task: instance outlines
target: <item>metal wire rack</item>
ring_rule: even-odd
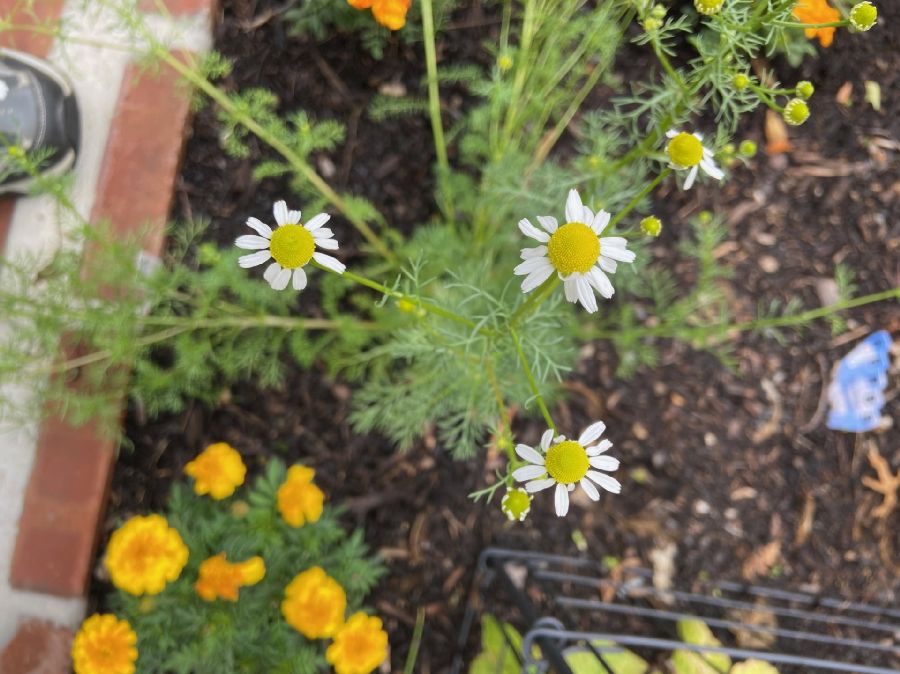
[[[753,658],[771,663],[782,674],[818,672],[851,672],[857,674],[900,674],[900,608],[857,603],[815,594],[781,590],[744,583],[708,582],[686,589],[656,589],[650,568],[620,568],[618,573],[606,573],[601,563],[587,559],[494,548],[482,552],[459,636],[457,655],[451,674],[461,674],[465,665],[463,655],[477,616],[486,611],[510,621],[523,635],[520,649],[505,633],[507,644],[525,674],[574,674],[566,662],[570,653],[589,653],[597,660],[593,671],[616,674],[607,661],[610,653],[625,647],[660,666],[674,650],[727,654],[736,662]],[[684,644],[675,633],[679,620],[695,618],[704,622],[721,642],[720,648]]]

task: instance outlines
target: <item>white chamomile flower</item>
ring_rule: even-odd
[[[636,253],[627,250],[627,240],[623,237],[599,237],[610,221],[610,214],[602,209],[595,214],[583,204],[577,190],[571,189],[568,195],[565,211],[566,223],[560,226],[553,216],[536,216],[543,230],[533,226],[527,218],[517,223],[522,233],[545,245],[521,250],[522,262],[514,270],[514,274],[527,276],[520,287],[524,293],[530,292],[545,282],[555,271],[564,282],[565,297],[570,302],[580,302],[589,313],[597,312],[598,308],[594,290],[608,300],[615,292],[607,274],[616,272],[618,262],[632,263]]]
[[[285,200],[274,203],[273,213],[278,227],[274,231],[266,224],[254,217],[249,218],[246,224],[256,231],[259,235],[243,235],[236,240],[235,245],[241,249],[258,251],[238,258],[241,268],[254,267],[275,260],[265,269],[264,276],[274,290],[284,290],[290,281],[295,290],[303,290],[307,284],[307,276],[303,268],[312,259],[327,268],[340,274],[346,269],[345,265],[332,256],[317,251],[316,248],[338,250],[338,242],[334,239],[332,230],[323,226],[331,219],[329,215],[322,213],[316,215],[304,225],[300,225],[301,211],[288,210]]]
[[[703,136],[698,133],[689,133],[669,130],[666,135],[670,140],[666,147],[666,151],[672,167],[678,170],[689,170],[682,187],[686,190],[690,189],[694,183],[701,167],[707,175],[717,180],[721,180],[725,174],[715,165],[713,152],[702,145]]]
[[[599,493],[595,484],[612,493],[621,493],[621,485],[618,480],[600,471],[616,471],[620,461],[610,456],[601,455],[613,446],[611,441],[604,440],[594,445],[605,429],[605,423],[598,421],[585,429],[577,440],[568,440],[562,435],[554,437],[553,429],[548,429],[542,436],[539,449],[522,444],[516,446],[516,454],[530,464],[519,468],[513,472],[513,479],[525,483],[525,490],[530,494],[555,486],[555,513],[561,518],[567,514],[569,506],[569,494],[578,483],[592,501],[599,501]]]

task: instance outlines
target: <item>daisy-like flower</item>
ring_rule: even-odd
[[[594,291],[609,300],[615,292],[607,274],[616,272],[618,262],[632,263],[636,254],[626,249],[627,241],[624,237],[599,237],[610,221],[610,214],[603,210],[594,213],[584,205],[577,190],[571,189],[568,195],[565,211],[566,223],[560,226],[556,218],[549,216],[536,216],[543,230],[533,226],[528,219],[519,220],[518,226],[522,233],[543,244],[537,247],[521,249],[522,262],[514,270],[514,274],[526,276],[520,287],[524,293],[530,292],[545,282],[555,271],[564,282],[565,298],[570,302],[580,302],[589,313],[597,312],[598,307]]]
[[[698,133],[689,133],[669,130],[666,135],[670,139],[666,149],[672,167],[678,170],[689,170],[688,174],[684,182],[683,188],[687,190],[691,188],[695,181],[701,167],[707,175],[719,181],[724,177],[724,173],[715,165],[713,152],[702,145],[703,136]]]
[[[588,426],[576,440],[568,440],[562,435],[554,437],[553,429],[548,429],[543,435],[538,449],[522,444],[516,446],[516,454],[530,464],[519,468],[513,472],[513,478],[525,484],[526,492],[533,493],[555,486],[555,513],[561,518],[567,514],[569,506],[569,494],[578,483],[592,501],[599,501],[599,493],[595,484],[612,493],[620,493],[621,485],[618,480],[600,471],[615,471],[620,464],[616,458],[601,455],[613,446],[611,441],[605,439],[594,445],[605,429],[605,424],[600,421]]]
[[[288,210],[285,200],[274,203],[273,213],[278,228],[274,230],[255,217],[248,218],[246,224],[256,231],[258,235],[244,235],[237,238],[235,245],[241,249],[258,251],[239,258],[240,267],[247,268],[258,266],[273,260],[265,270],[264,277],[275,290],[284,290],[290,281],[294,290],[303,290],[307,284],[307,276],[303,268],[312,260],[337,273],[344,273],[346,266],[332,256],[315,249],[338,250],[338,242],[333,237],[333,231],[323,226],[330,220],[330,215],[323,213],[317,214],[304,225],[300,225],[301,211]]]

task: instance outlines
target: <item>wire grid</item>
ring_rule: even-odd
[[[727,654],[736,661],[752,658],[769,662],[783,674],[818,672],[851,672],[857,674],[900,674],[900,608],[847,601],[803,592],[786,591],[744,583],[710,582],[694,589],[655,589],[650,568],[621,568],[618,575],[605,573],[601,563],[586,559],[489,547],[481,554],[472,592],[460,631],[457,658],[452,669],[453,674],[463,673],[463,654],[476,617],[482,611],[503,617],[513,614],[512,624],[524,634],[520,649],[503,633],[524,674],[574,674],[565,661],[568,653],[588,653],[597,660],[595,671],[615,674],[603,657],[618,646],[631,649],[652,663],[660,663],[674,650]],[[676,621],[693,618],[704,621],[722,643],[721,647],[701,647],[683,643],[676,635]],[[535,658],[533,646],[538,646],[541,657]]]

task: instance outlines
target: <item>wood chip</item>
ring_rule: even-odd
[[[814,520],[815,511],[816,507],[815,500],[811,493],[806,492],[803,508],[795,533],[794,545],[800,547],[806,543],[811,533]]]
[[[746,581],[751,581],[758,577],[767,575],[772,568],[779,560],[781,555],[781,540],[774,540],[755,550],[745,561],[742,567],[742,576]]]
[[[900,487],[900,470],[895,476],[888,463],[881,455],[875,443],[871,443],[868,450],[867,457],[878,476],[877,480],[867,475],[862,477],[862,483],[868,488],[884,496],[882,504],[872,510],[872,516],[881,519],[886,519],[896,507],[898,502],[897,492]]]

